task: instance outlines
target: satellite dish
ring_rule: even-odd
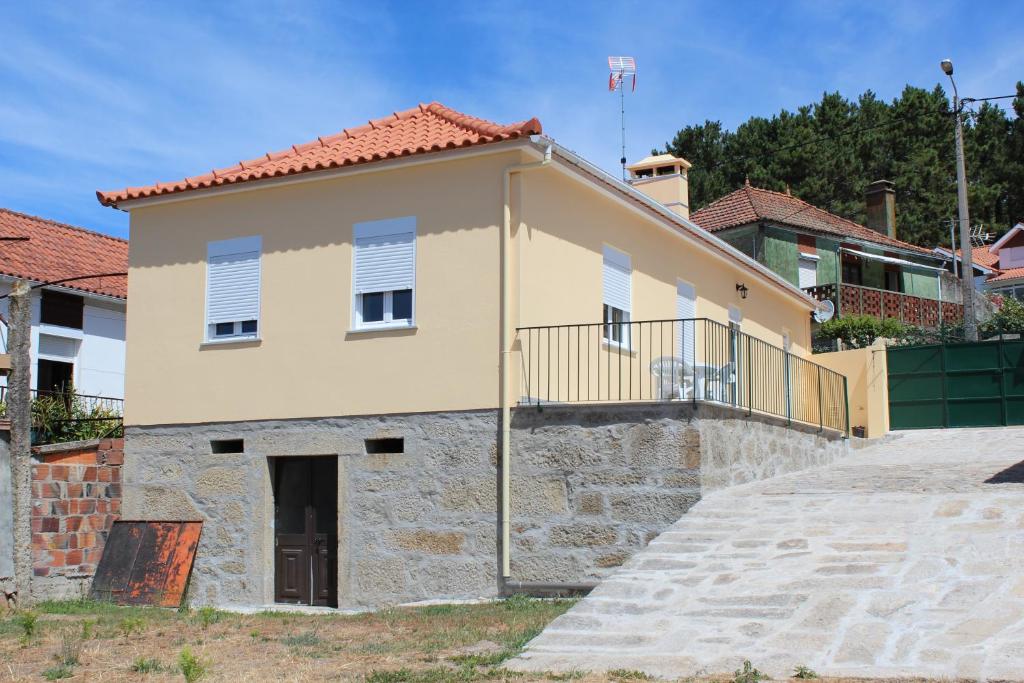
[[[830,299],[826,299],[819,302],[817,308],[813,314],[814,322],[823,323],[831,319],[835,313],[835,305]]]

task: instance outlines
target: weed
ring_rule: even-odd
[[[163,671],[164,669],[163,665],[155,658],[150,658],[138,657],[130,667],[133,672],[146,674],[151,673],[158,673]]]
[[[125,640],[128,640],[131,635],[136,633],[140,633],[143,631],[144,623],[143,619],[136,617],[125,617],[118,623],[118,628]]]
[[[756,683],[769,677],[766,674],[753,667],[749,660],[744,660],[742,669],[738,669],[734,673],[733,683]]]
[[[98,622],[94,619],[86,619],[81,622],[81,638],[83,641],[95,639],[95,628]]]
[[[319,636],[313,631],[309,631],[295,635],[291,635],[283,638],[281,642],[287,646],[292,647],[314,647],[319,645],[323,642]]]
[[[255,641],[259,641],[261,637],[261,635],[260,631],[253,629],[255,630],[250,631],[249,635],[252,640]]]
[[[37,633],[39,628],[38,621],[39,615],[32,611],[21,611],[15,618],[15,622],[22,632],[21,639],[22,643],[26,644],[32,640]]]
[[[42,672],[42,676],[48,681],[52,681],[61,679],[70,678],[74,675],[73,669],[69,666],[63,665],[58,665]]]
[[[792,677],[798,679],[816,679],[820,677],[815,671],[806,666],[800,665],[795,668]]]
[[[583,672],[575,670],[571,670],[567,672],[555,674],[556,673],[547,673],[546,677],[556,681],[573,680],[583,678],[587,675]]]
[[[83,642],[82,638],[72,631],[68,630],[61,633],[61,643],[60,648],[55,657],[61,666],[72,667],[79,663]]]
[[[494,667],[500,664],[515,653],[505,650],[504,651],[482,654],[459,655],[451,657],[450,660],[463,666],[472,668],[477,667]]]
[[[653,680],[653,677],[641,671],[637,670],[616,669],[608,672],[608,675],[615,680]]]
[[[212,624],[219,622],[221,618],[221,613],[214,608],[209,606],[200,607],[196,612],[196,617],[204,630]]]
[[[179,668],[187,683],[194,683],[204,677],[208,671],[208,667],[206,663],[194,655],[189,647],[185,646],[179,654],[178,661]]]
[[[509,650],[514,650],[516,654],[525,647],[527,643],[535,638],[543,630],[543,626],[533,626],[516,633],[512,633],[510,637],[504,641]]]

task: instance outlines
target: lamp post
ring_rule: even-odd
[[[946,58],[940,62],[941,69],[949,78],[953,88],[953,105],[955,120],[956,167],[961,261],[961,273],[963,300],[964,333],[967,341],[977,341],[978,335],[975,314],[972,254],[966,176],[963,143],[963,133],[961,113],[961,104],[953,74],[953,62]]]

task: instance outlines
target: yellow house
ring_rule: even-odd
[[[205,524],[193,580],[192,599],[213,604],[311,603],[325,605],[378,604],[406,599],[487,595],[517,586],[541,588],[598,578],[696,501],[703,487],[766,475],[838,453],[847,423],[843,377],[810,362],[810,317],[817,304],[800,290],[688,220],[687,161],[662,155],[631,165],[629,182],[619,181],[545,136],[537,119],[501,126],[432,103],[183,181],[97,193],[102,203],[131,213],[129,287],[134,301],[127,325],[125,515],[137,518],[202,519]],[[744,441],[760,460],[724,446]],[[763,465],[773,447],[783,465]]]

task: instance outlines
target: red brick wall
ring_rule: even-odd
[[[121,509],[121,466],[123,462],[123,439],[106,439],[90,447],[36,453],[36,459],[43,461],[32,466],[32,512],[31,517],[33,568],[35,576],[90,575],[94,572],[113,521],[119,517]]]

